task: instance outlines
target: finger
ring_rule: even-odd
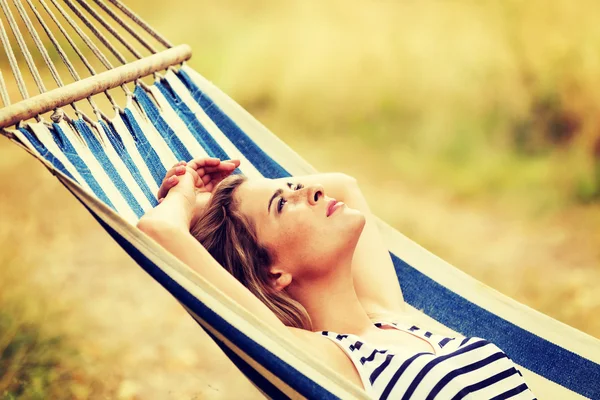
[[[170,189],[177,185],[178,181],[179,183],[179,178],[174,175],[170,177],[165,179],[159,189],[157,196],[158,198],[165,197],[167,197],[166,196]]]
[[[201,179],[204,185],[206,185],[212,180],[212,176],[210,174],[206,174],[201,177]]]
[[[221,170],[233,170],[237,168],[240,164],[239,160],[235,160],[237,161],[237,163],[234,161],[222,161],[218,167],[215,167]]]
[[[186,161],[180,161],[178,162],[172,166],[172,169],[177,167],[178,166],[185,165],[187,164]]]
[[[213,182],[212,181],[208,183],[204,186],[204,188],[206,192],[212,193],[213,190],[215,186]]]
[[[167,177],[166,176],[161,185],[161,187],[170,188],[175,184],[178,182],[178,176],[174,174],[170,175],[172,176]]]
[[[161,204],[163,202],[164,198],[165,197],[162,197],[158,199],[158,203]]]
[[[218,167],[201,167],[195,170],[201,176],[209,175],[210,174],[217,172],[220,170],[220,166],[216,166]]]
[[[231,174],[235,168],[233,164],[231,164],[231,168],[228,168],[224,170],[218,168],[218,167],[214,169],[204,168],[205,174],[199,174],[202,180],[205,185],[212,181],[215,186],[223,179]]]
[[[211,174],[216,172],[227,171],[232,171],[236,169],[237,167],[234,163],[230,162],[221,162],[218,166],[210,167],[204,167],[203,169],[205,174],[206,173]]]
[[[205,177],[203,177],[203,181],[207,190],[212,191],[212,188],[216,187],[222,180],[231,175],[232,171],[220,171],[222,172],[217,172],[212,174],[206,175],[210,179],[205,179]],[[211,187],[209,190],[209,186]]]
[[[225,160],[221,162],[224,163],[233,163],[237,169],[239,166],[241,162],[239,159],[232,159],[230,160]]]
[[[234,160],[220,161],[217,159],[203,159],[206,161],[211,161],[203,166],[197,166],[197,164],[193,164],[193,166],[191,161],[187,166],[196,170],[200,176],[213,173],[219,171],[232,171],[236,169],[239,164],[239,160]],[[215,163],[217,165],[211,165]],[[219,162],[214,162],[216,160]]]
[[[174,175],[181,175],[185,174],[186,168],[185,166],[181,165],[180,166],[176,166],[169,170],[167,172],[164,179],[163,178],[163,182],[167,179]]]
[[[219,165],[221,161],[217,158],[207,157],[209,158],[199,158],[191,160],[187,165],[192,168],[196,169],[207,166],[210,167]]]
[[[214,181],[217,183],[221,181],[232,174],[233,170],[229,171],[220,171],[211,175],[213,181]]]
[[[186,166],[186,173],[188,173],[192,176],[194,183],[195,187],[201,187],[203,186],[202,175],[197,171],[192,168],[188,166]]]

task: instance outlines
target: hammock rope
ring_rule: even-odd
[[[96,75],[96,71],[60,22],[54,13],[45,2],[44,0],[39,0],[40,3],[79,58],[88,70],[91,75]],[[50,29],[45,29],[45,30],[56,49],[59,53],[62,60],[65,64],[72,77],[75,81],[79,81],[82,79],[69,59],[66,53],[62,48]],[[101,114],[94,100],[89,97],[85,97],[95,114]],[[90,120],[75,104],[73,108],[77,116],[86,119],[89,124]],[[63,118],[65,114],[59,113],[55,113],[55,122],[56,122]],[[115,102],[111,95],[107,92],[104,92],[106,96],[113,105]],[[43,19],[40,14],[38,18],[42,24]],[[31,5],[31,0],[27,0],[30,5]],[[43,26],[47,26],[44,22]]]
[[[6,0],[0,0],[0,4],[7,18],[9,25],[11,28],[19,46],[25,58],[26,63],[30,71],[33,76],[35,83],[40,93],[46,92],[46,88],[41,77],[39,72],[34,62],[31,54],[27,46],[19,28],[8,5]]]
[[[54,80],[58,87],[64,86],[64,84],[57,69],[44,45],[31,20],[27,14],[20,0],[13,0],[14,3],[21,17],[25,23],[26,27],[43,59]],[[50,38],[60,56],[66,63],[68,69],[76,73],[67,58],[65,61],[66,56],[66,55],[54,37],[50,34]],[[64,117],[64,112],[55,109],[52,118],[55,123]],[[78,108],[76,104],[72,103],[71,106],[77,115],[82,115],[83,113]],[[94,108],[95,104],[88,98],[90,105]],[[43,27],[46,28],[45,22],[42,20]],[[33,6],[34,13],[38,12]]]
[[[92,32],[100,41],[117,59],[121,64],[125,64],[128,62],[123,55],[117,50],[106,36],[96,28],[96,27],[88,18],[84,16],[80,9],[70,0],[63,0],[75,14]],[[56,0],[52,0],[55,4],[56,4]]]
[[[6,31],[3,24],[0,18],[0,40],[1,40],[7,56],[12,73],[16,80],[19,91],[23,99],[29,98],[29,95],[15,56]],[[11,104],[8,100],[7,104]]]
[[[5,107],[9,105],[10,105],[10,100],[8,94],[8,92],[1,69],[0,71],[0,99],[2,100],[3,104]]]
[[[52,61],[39,35],[35,29],[20,0],[13,0],[21,17],[24,21],[29,33],[33,39],[35,44],[52,76],[55,82],[59,87],[64,85],[56,67]]]
[[[114,67],[107,58],[93,42],[59,4],[56,0],[51,0],[52,2],[62,15],[76,31],[85,43],[92,51],[95,56],[100,60],[108,71]],[[86,18],[71,0],[64,0],[65,2],[77,16],[92,32],[117,59],[123,65],[127,63],[126,59],[98,29],[92,24],[90,20]],[[88,98],[95,114],[103,119],[108,119],[95,104],[92,99]],[[115,110],[119,108],[111,94],[107,90],[104,93]],[[126,95],[131,95],[130,90],[124,85],[120,86]],[[94,75],[97,73],[94,71],[89,71]]]
[[[170,42],[153,29],[135,13],[117,0],[110,0],[111,6],[102,0],[94,0],[95,8],[86,0],[64,0],[65,8],[56,0],[37,0],[38,4],[34,4],[34,0],[26,0],[28,6],[75,83],[100,74],[76,40],[80,40],[94,59],[98,61],[107,71],[114,71],[116,67],[92,38],[96,38],[107,51],[115,57],[117,64],[124,66],[132,65],[124,54],[114,44],[119,44],[138,61],[146,59],[142,53],[140,47],[154,55],[163,53],[139,32],[145,32],[159,43],[169,49],[173,47]],[[129,68],[128,77],[116,86],[110,84],[104,92],[92,91],[86,96],[77,95],[78,101],[85,99],[98,120],[111,121],[92,97],[101,93],[105,96],[115,112],[122,113],[123,109],[108,90],[119,86],[128,100],[136,97],[126,84],[132,82],[150,93],[151,89],[139,79],[152,74],[158,82],[164,78],[159,71],[181,63],[188,57],[180,58],[182,52],[178,52],[177,60],[167,63],[153,59],[153,65],[150,71],[133,74]],[[65,88],[65,82],[47,50],[43,39],[37,31],[22,1],[13,0],[16,9],[54,82],[58,88]],[[8,4],[8,0],[0,0],[0,5],[35,82],[40,94],[49,93],[16,20]],[[23,100],[31,99],[30,95],[4,25],[0,19],[0,40],[5,50],[13,76]],[[68,102],[55,102],[54,112],[51,117],[52,121],[57,122],[69,116],[60,108],[68,105],[73,109],[75,116],[93,125],[94,121],[70,98]],[[60,40],[65,42],[74,52],[77,58],[89,75],[84,77],[78,71],[78,66],[70,59]],[[7,83],[1,75],[0,96],[5,107],[11,105]],[[58,39],[46,21],[46,17],[53,23],[63,39]],[[121,28],[132,37],[126,38],[117,27]],[[92,37],[83,31],[83,25],[91,31]],[[75,36],[71,35],[67,30],[67,26],[73,29]],[[37,115],[27,115],[40,121],[41,116]],[[109,17],[100,16],[99,10],[104,11]],[[105,27],[107,34],[99,30],[99,26]],[[66,10],[73,11],[72,17]],[[47,99],[43,96],[39,101]],[[50,2],[55,9],[51,9]],[[166,52],[161,58],[166,57]]]
[[[126,40],[125,40],[123,36],[117,32],[115,28],[95,10],[84,0],[77,0],[78,3],[90,14],[124,46],[132,55],[138,59],[144,57]],[[89,25],[93,26],[93,24],[88,20]],[[70,0],[67,4],[73,4]],[[153,55],[157,51],[152,51]]]
[[[93,42],[89,37],[66,11],[56,0],[50,0],[54,5],[55,7],[83,41],[86,45],[107,70],[114,68],[112,64],[107,58]],[[92,75],[96,73],[91,71]],[[44,0],[39,0],[42,2]]]
[[[167,48],[173,47],[173,45],[163,36],[155,30],[135,13],[121,2],[118,0],[108,0],[126,15],[136,24],[156,40]],[[114,12],[104,5],[103,0],[95,0],[95,2],[112,16],[116,20],[121,22],[121,26],[128,30],[128,32],[137,38],[138,37],[125,22],[118,18]],[[152,51],[149,47],[148,50]]]
[[[149,42],[140,35],[124,20],[109,7],[101,0],[94,0],[96,4],[124,29],[133,37],[145,48],[153,54],[157,53],[157,49]],[[166,47],[169,48],[173,46],[169,45]],[[80,3],[84,0],[78,0]],[[142,26],[138,24],[138,26]]]

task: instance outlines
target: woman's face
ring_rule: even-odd
[[[291,274],[294,279],[312,280],[329,273],[332,267],[338,264],[340,260],[350,261],[365,223],[364,217],[359,211],[352,209],[328,196],[321,185],[305,186],[292,178],[276,179],[258,179],[245,181],[236,191],[235,195],[240,211],[251,220],[256,229],[259,242],[268,248],[276,266]]]

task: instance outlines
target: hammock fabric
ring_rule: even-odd
[[[135,228],[136,220],[158,203],[155,195],[166,170],[177,161],[204,156],[241,159],[241,172],[250,177],[276,178],[316,173],[313,168],[231,99],[186,64],[160,75],[150,87],[138,81],[133,92],[127,91],[126,106],[110,118],[99,112],[91,119],[75,107],[76,119],[68,119],[56,111],[52,123],[42,119],[9,128],[19,104],[0,110],[0,124],[5,135],[39,159],[67,187],[132,258],[177,299],[241,370],[269,398],[366,398],[365,393],[271,329]],[[388,245],[410,314],[421,324],[443,333],[482,337],[498,345],[518,364],[533,392],[541,398],[577,399],[586,397],[600,399],[600,341],[535,311],[487,287],[428,252],[380,220],[380,229]],[[60,92],[61,104],[40,98],[46,105],[27,118],[104,91],[108,85],[69,97],[65,103],[64,92]],[[112,79],[111,88],[166,67],[162,64],[152,71],[138,72],[136,78]],[[0,78],[0,90],[4,103],[8,104],[4,83]],[[61,89],[79,92],[74,83]],[[138,20],[142,29],[148,27]],[[172,65],[182,63],[178,58]]]

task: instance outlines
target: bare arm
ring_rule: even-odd
[[[156,207],[143,216],[138,223],[138,228],[152,238],[179,259],[204,277],[225,294],[251,313],[282,333],[289,335],[288,330],[272,311],[257,298],[245,287],[214,260],[208,252],[189,232],[190,223],[194,214],[195,204],[194,179],[188,171],[179,177],[177,185],[170,189],[163,201]]]
[[[366,216],[366,223],[356,248],[352,263],[354,285],[361,303],[366,312],[371,315],[379,315],[392,313],[396,314],[404,312],[404,302],[398,279],[390,255],[377,226],[376,221],[355,179],[342,173],[325,173],[284,179],[307,185],[319,183],[323,186],[327,195],[345,203],[350,207],[361,211]]]

